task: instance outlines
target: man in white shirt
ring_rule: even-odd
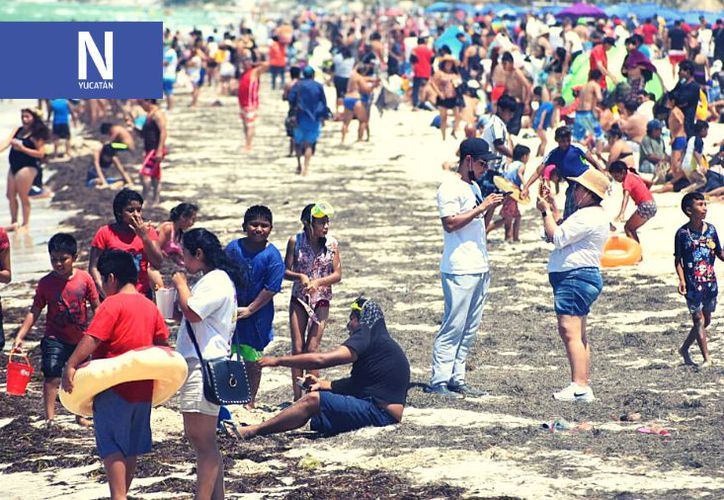
[[[433,345],[432,375],[430,384],[424,391],[443,396],[457,398],[482,395],[480,391],[468,387],[465,382],[465,365],[468,352],[474,342],[479,326],[490,280],[485,231],[484,216],[487,211],[493,209],[503,201],[503,194],[492,194],[484,199],[476,182],[488,168],[487,162],[497,159],[483,139],[471,138],[462,141],[459,152],[460,162],[457,176],[443,182],[437,193],[439,212],[444,231],[444,248],[440,267],[445,304],[444,315],[441,326]]]

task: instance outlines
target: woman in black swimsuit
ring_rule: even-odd
[[[7,180],[7,196],[9,203],[11,218],[11,224],[7,230],[23,229],[28,230],[30,220],[30,208],[29,193],[34,180],[40,169],[40,162],[45,155],[44,146],[49,137],[49,132],[42,119],[35,111],[24,108],[21,112],[22,127],[14,129],[7,139],[0,144],[0,153],[9,147],[12,148],[9,155],[10,168]],[[18,228],[18,205],[22,206],[23,222]]]

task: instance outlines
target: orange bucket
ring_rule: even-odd
[[[21,396],[25,394],[27,386],[30,380],[34,370],[30,364],[28,356],[11,352],[7,367],[8,371],[7,376],[7,392],[8,394]],[[21,358],[22,362],[14,362],[12,357]]]

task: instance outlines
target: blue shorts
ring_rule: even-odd
[[[67,361],[75,350],[76,345],[67,343],[59,340],[53,337],[43,337],[40,344],[42,356],[41,368],[45,379],[62,377],[62,371]]]
[[[687,283],[687,289],[686,300],[688,309],[691,314],[695,314],[700,312],[711,313],[715,311],[716,307],[718,291],[718,285],[716,281],[711,282],[699,283]]]
[[[163,93],[166,95],[172,95],[174,90],[175,80],[171,80],[163,79]]]
[[[315,145],[321,132],[321,125],[319,122],[307,120],[299,120],[297,127],[294,130],[294,140],[295,144],[300,145],[304,144],[309,145]]]
[[[384,410],[377,407],[371,398],[361,399],[353,396],[337,394],[327,391],[320,391],[320,414],[309,421],[311,429],[326,435],[333,435],[371,426],[382,427],[398,423],[391,415]]]
[[[687,138],[685,137],[676,137],[673,142],[671,147],[672,151],[679,151],[679,150],[683,151],[686,149],[687,143]]]
[[[593,112],[591,111],[576,111],[573,127],[572,136],[575,141],[582,141],[590,131],[596,140],[603,138],[603,132],[601,127]]]
[[[344,108],[351,111],[353,110],[356,104],[360,99],[356,97],[344,97],[343,102]]]
[[[532,127],[535,131],[539,128],[541,121],[541,116],[544,111],[539,108],[534,115]],[[552,117],[553,113],[548,109],[543,124],[543,130],[547,130],[551,127]]]
[[[602,291],[603,285],[600,269],[592,267],[588,267],[559,272],[549,272],[549,281],[554,291],[554,302],[556,315],[585,316],[589,314],[590,307]]]
[[[96,444],[99,456],[103,459],[114,453],[120,452],[125,457],[131,457],[150,452],[152,444],[150,421],[151,407],[151,402],[128,402],[111,388],[95,396],[93,403],[93,415]]]

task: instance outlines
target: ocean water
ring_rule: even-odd
[[[31,200],[31,227],[29,232],[22,233],[14,232],[9,234],[11,246],[11,263],[13,275],[13,282],[37,279],[49,271],[50,267],[47,250],[47,242],[54,233],[58,232],[61,221],[71,216],[73,212],[61,211],[52,207],[50,198],[40,200]],[[0,101],[0,138],[4,139],[21,123],[20,110],[26,107],[34,107],[38,104],[36,100],[13,99]],[[5,194],[9,167],[8,157],[9,149],[0,154],[0,225],[5,226],[10,225],[10,217],[8,201]],[[44,172],[44,180],[48,179],[47,168]],[[19,212],[19,219],[22,220],[22,216]]]

